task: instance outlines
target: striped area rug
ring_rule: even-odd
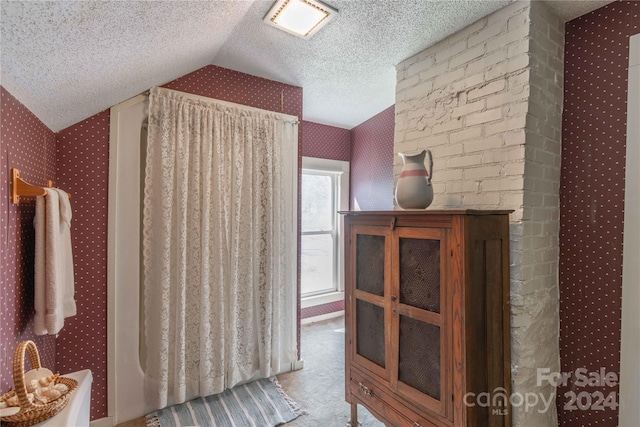
[[[301,408],[286,395],[275,377],[271,377],[232,388],[219,394],[193,400],[157,411],[146,416],[146,427],[184,427],[189,426],[212,427],[272,427],[287,423],[305,413]]]

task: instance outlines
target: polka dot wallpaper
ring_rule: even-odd
[[[378,210],[393,209],[394,196],[393,191],[393,153],[395,121],[395,106],[392,106],[357,126],[351,130],[352,145],[351,158],[351,210]]]
[[[57,339],[57,361],[60,372],[73,372],[83,369],[90,369],[93,375],[92,400],[91,409],[92,419],[101,418],[107,415],[107,244],[109,149],[109,111],[104,111],[57,133],[57,169],[60,186],[72,193],[73,221],[71,230],[76,288],[77,315],[66,322]]]
[[[258,108],[290,114],[302,119],[302,88],[246,74],[232,70],[210,65],[179,78],[163,86],[167,88]]]
[[[318,305],[304,308],[301,311],[301,319],[305,319],[344,310],[344,300],[323,304]]]
[[[308,157],[345,161],[349,161],[351,148],[351,131],[349,130],[302,120],[302,131],[303,135],[302,146],[302,155]]]
[[[628,52],[629,36],[640,32],[640,2],[618,1],[566,23],[562,169],[560,196],[561,203],[560,246],[560,344],[562,372],[574,372],[579,368],[586,368],[588,372],[597,372],[601,369],[618,374],[620,365],[621,289],[626,128]],[[570,382],[558,390],[559,422],[561,426],[617,426],[618,410],[563,410],[569,401],[566,392],[602,392],[606,398],[610,392],[619,392],[617,387],[581,388]]]
[[[56,363],[56,341],[54,336],[35,336],[33,331],[34,299],[34,255],[35,235],[33,225],[35,210],[35,198],[23,198],[19,205],[10,204],[10,168],[19,168],[21,177],[26,181],[36,185],[46,186],[47,179],[54,181],[54,186],[60,186],[56,178],[56,167],[55,134],[51,131],[24,106],[4,88],[0,88],[0,108],[2,112],[0,122],[0,230],[1,234],[0,257],[0,393],[4,393],[13,388],[12,368],[13,356],[17,343],[26,340],[32,340],[36,343],[41,359],[41,365],[55,371],[60,370]]]

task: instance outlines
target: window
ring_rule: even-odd
[[[303,298],[339,292],[343,291],[342,256],[342,250],[343,246],[341,225],[342,221],[337,211],[348,209],[348,200],[349,166],[348,162],[303,157],[303,163],[301,197],[302,224],[301,265],[301,293]]]

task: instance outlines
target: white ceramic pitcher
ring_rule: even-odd
[[[432,203],[434,195],[431,181],[432,179],[433,160],[431,151],[426,149],[416,155],[410,155],[403,153],[397,153],[403,159],[404,165],[396,186],[395,197],[397,205],[403,209],[425,209]],[[428,172],[425,166],[425,155],[428,154]]]

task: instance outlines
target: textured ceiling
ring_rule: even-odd
[[[512,0],[325,0],[340,11],[338,17],[309,40],[299,39],[261,22],[273,1],[71,1],[63,0],[47,2],[1,0],[1,22],[0,83],[54,131],[60,130],[156,85],[160,85],[209,64],[213,64],[304,87],[304,120],[351,128],[395,103],[395,65],[472,22],[502,7]],[[574,18],[611,1],[573,1],[547,1],[565,19]]]
[[[155,85],[160,85],[211,63],[216,54],[251,6],[249,1],[210,2],[184,1],[5,1],[1,3],[1,84],[55,132],[146,90]]]
[[[561,17],[566,21],[568,21],[583,15],[594,10],[604,6],[615,0],[545,0],[546,3],[555,11],[557,15]]]
[[[304,115],[306,120],[347,128],[351,128],[395,103],[396,64],[482,17],[506,5],[508,1],[434,1],[415,0],[375,1],[331,0],[329,4],[340,11],[338,16],[309,40],[303,40],[266,25],[256,27],[271,5],[271,1],[256,1],[214,59],[213,64],[303,87]]]

